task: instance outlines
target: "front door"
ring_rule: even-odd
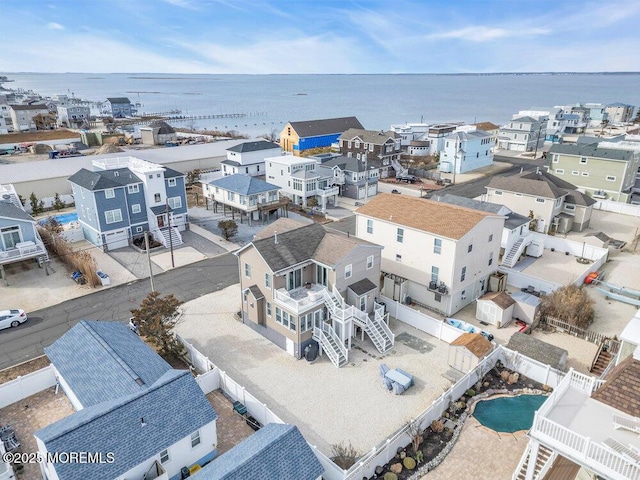
[[[286,338],[286,352],[291,355],[294,356],[295,356],[294,347],[294,343],[292,339],[288,338]]]
[[[167,217],[163,214],[164,215],[159,215],[155,218],[157,218],[157,223],[159,228],[161,228],[165,227],[165,217]]]

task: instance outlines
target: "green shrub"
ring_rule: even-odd
[[[403,460],[403,464],[405,468],[409,470],[413,470],[416,466],[416,462],[413,458],[409,457],[405,457]]]
[[[476,393],[474,389],[468,389],[465,393],[466,396],[471,397],[475,396]]]
[[[398,478],[396,474],[392,472],[386,472],[384,476],[384,480],[397,480],[397,478]]]

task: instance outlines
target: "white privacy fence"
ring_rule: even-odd
[[[498,271],[508,274],[507,284],[517,288],[526,288],[530,286],[533,286],[536,292],[542,291],[548,294],[554,291],[562,286],[562,284],[552,282],[520,272],[501,266]]]
[[[530,232],[539,242],[543,243],[545,249],[553,249],[558,252],[568,253],[576,257],[583,257],[593,261],[599,260],[603,257],[607,257],[608,253],[608,249],[587,244],[584,242],[578,242],[557,236],[553,236],[535,232]]]
[[[3,408],[16,402],[56,385],[56,379],[53,367],[50,365],[39,370],[32,372],[0,385],[0,408]]]
[[[620,202],[616,202],[611,200],[604,200],[602,201],[598,201],[593,207],[594,209],[638,217],[640,217],[640,205],[629,204]]]

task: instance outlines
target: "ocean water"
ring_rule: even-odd
[[[355,115],[366,129],[387,129],[393,124],[408,122],[461,122],[488,121],[503,125],[519,110],[582,102],[605,103],[621,102],[640,106],[640,73],[624,74],[505,74],[483,75],[190,75],[164,74],[64,74],[2,73],[15,81],[4,85],[9,88],[31,89],[43,95],[66,94],[93,101],[104,101],[108,97],[127,97],[134,103],[140,103],[139,113],[163,112],[177,108],[187,115],[244,114],[242,118],[196,120],[194,127],[221,130],[233,130],[254,135],[280,131],[287,122]]]

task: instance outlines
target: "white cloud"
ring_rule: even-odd
[[[480,26],[475,26],[426,35],[426,39],[460,39],[475,42],[482,42],[505,38],[526,36],[531,37],[549,34],[549,30],[542,28],[508,29],[496,27]]]
[[[47,24],[47,28],[54,30],[64,30],[65,27],[62,25],[58,23],[54,22],[51,22]]]
[[[196,10],[199,8],[198,7],[188,0],[163,0],[164,2],[174,6],[191,10]]]

